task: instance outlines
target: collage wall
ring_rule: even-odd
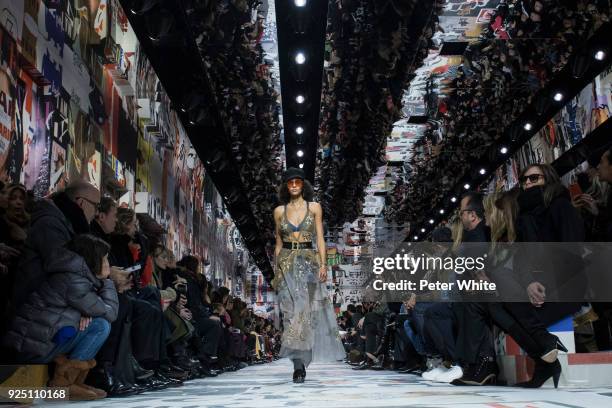
[[[21,182],[39,197],[47,196],[79,177],[85,179],[139,213],[148,213],[165,231],[166,245],[178,255],[191,254],[210,261],[206,275],[223,285],[239,270],[245,271],[248,260],[237,230],[223,208],[220,196],[208,177],[151,65],[142,52],[118,0],[0,0],[0,177],[11,182]]]
[[[484,188],[486,192],[509,190],[518,183],[518,175],[522,169],[533,163],[552,163],[563,154],[568,151],[601,125],[612,116],[612,66],[609,66],[576,96],[572,99],[541,129],[525,144],[503,165],[497,169],[494,175]],[[581,171],[583,166],[580,166],[576,171]],[[567,176],[564,181],[569,182]]]

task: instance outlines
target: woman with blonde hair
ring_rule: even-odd
[[[460,245],[463,239],[463,225],[460,218],[457,214],[452,222],[451,228],[453,244],[452,245],[452,252],[456,252]]]

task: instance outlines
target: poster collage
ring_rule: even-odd
[[[248,257],[236,228],[223,206],[221,198],[209,178],[155,73],[143,52],[118,0],[0,0],[0,177],[10,182],[21,182],[38,197],[45,197],[79,178],[87,180],[118,200],[120,204],[150,215],[165,231],[166,245],[178,256],[192,254],[211,263],[205,272],[220,285],[246,278]]]
[[[568,151],[601,125],[612,116],[612,66],[609,66],[576,96],[565,105],[560,111],[504,164],[497,169],[489,182],[484,186],[483,191],[488,192],[509,190],[517,184],[520,170],[534,163],[552,163],[563,154]],[[582,164],[563,179],[569,184],[572,179],[573,173],[585,170],[586,164]]]

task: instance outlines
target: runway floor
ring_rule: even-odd
[[[92,402],[70,403],[69,407],[82,408],[184,408],[247,407],[251,408],[292,407],[316,407],[321,408],[344,407],[486,407],[491,408],[612,407],[612,388],[571,389],[557,390],[551,387],[533,390],[527,390],[508,387],[461,387],[425,381],[415,375],[394,373],[390,371],[356,371],[344,364],[312,364],[309,370],[305,384],[293,384],[291,380],[292,366],[288,360],[280,360],[270,364],[252,366],[236,372],[223,374],[217,377],[189,381],[183,386],[121,399],[106,399]],[[67,406],[63,403],[44,403],[45,406]]]

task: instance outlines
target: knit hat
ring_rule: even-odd
[[[290,166],[285,172],[283,176],[283,182],[285,183],[292,179],[296,179],[297,178],[303,180],[305,179],[305,174],[303,170],[297,168],[291,167]]]

